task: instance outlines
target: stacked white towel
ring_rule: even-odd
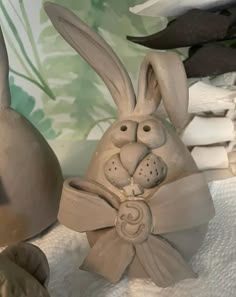
[[[192,155],[200,170],[213,170],[228,169],[231,173],[235,171],[235,162],[232,162],[231,154],[235,152],[236,138],[235,124],[236,116],[236,91],[234,86],[221,87],[199,80],[189,87],[189,103],[188,112],[194,116],[181,135],[182,140],[187,146],[191,148]]]

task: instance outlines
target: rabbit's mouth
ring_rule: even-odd
[[[141,195],[144,191],[146,189],[154,188],[164,181],[166,177],[167,173],[167,166],[165,162],[158,156],[154,154],[144,145],[136,143],[127,145],[124,149],[122,148],[119,154],[113,155],[106,163],[104,168],[104,172],[107,179],[112,185],[116,187],[124,190],[128,196],[136,196]]]

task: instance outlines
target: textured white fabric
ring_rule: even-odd
[[[226,180],[213,182],[210,186],[216,209],[216,217],[211,221],[209,231],[202,247],[192,261],[194,269],[200,274],[198,280],[186,280],[170,288],[164,289],[157,288],[151,281],[145,280],[128,280],[125,278],[119,283],[115,285],[110,284],[103,279],[90,273],[80,271],[79,267],[83,260],[88,250],[88,244],[85,235],[74,232],[60,225],[56,226],[46,233],[32,242],[40,247],[47,254],[51,269],[51,277],[49,288],[52,297],[150,297],[232,297],[236,296],[236,178],[231,178]]]
[[[190,146],[199,146],[219,143],[223,142],[234,141],[235,138],[234,121],[229,118],[225,117],[205,117],[195,116],[182,133],[181,138],[185,145]]]
[[[193,114],[197,114],[199,113],[212,111],[213,112],[221,112],[227,110],[234,110],[235,108],[236,94],[236,90],[233,89],[217,87],[211,84],[206,83],[201,81],[199,81],[192,85],[189,89],[189,104],[188,109],[189,113]]]
[[[195,146],[191,152],[191,154],[193,158],[199,169],[200,170],[221,169],[228,169],[229,167],[229,160],[226,148],[222,146],[208,146],[210,147]]]

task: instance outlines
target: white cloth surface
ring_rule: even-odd
[[[234,110],[235,108],[236,94],[236,90],[232,90],[215,86],[201,81],[199,81],[192,85],[189,89],[189,104],[188,109],[189,113],[195,114],[199,113],[212,111],[213,112],[221,112],[227,110]]]
[[[193,158],[199,169],[200,170],[221,169],[228,169],[229,167],[229,161],[227,151],[225,147],[221,146],[213,146],[207,147],[197,146],[192,150],[191,154]]]
[[[190,122],[182,133],[181,138],[183,142],[186,146],[198,146],[214,144],[225,142],[230,142],[235,140],[235,125],[233,120],[229,118],[225,117],[205,117],[195,116]]]
[[[216,211],[216,216],[210,223],[208,232],[203,245],[196,256],[193,258],[192,263],[194,270],[199,273],[199,278],[195,280],[186,280],[179,283],[170,288],[164,289],[158,288],[150,280],[129,280],[125,277],[120,283],[113,285],[98,276],[79,270],[79,267],[83,260],[89,248],[85,234],[80,234],[70,230],[60,225],[54,226],[51,230],[40,237],[30,242],[39,246],[46,254],[48,258],[51,270],[51,277],[49,285],[49,291],[52,297],[155,297],[232,297],[236,296],[236,178],[231,178],[226,180],[213,182],[209,184],[215,205]]]

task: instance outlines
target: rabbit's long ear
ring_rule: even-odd
[[[5,43],[1,28],[0,29],[0,110],[6,108],[10,106],[10,100],[11,102],[9,85],[8,79],[9,73],[9,65],[7,52]]]
[[[131,81],[127,72],[117,56],[111,48],[98,34],[93,31],[73,13],[62,6],[51,3],[45,3],[45,10],[54,26],[56,29],[69,44],[84,58],[103,80],[108,88],[116,104],[121,115],[130,113],[133,111],[135,104],[135,95]]]
[[[155,113],[162,99],[164,106],[173,125],[179,130],[180,130],[184,127],[188,120],[188,88],[186,75],[182,61],[177,54],[169,52],[161,53],[151,52],[145,57],[140,70],[138,87],[137,104],[135,108],[135,114],[149,115]]]

